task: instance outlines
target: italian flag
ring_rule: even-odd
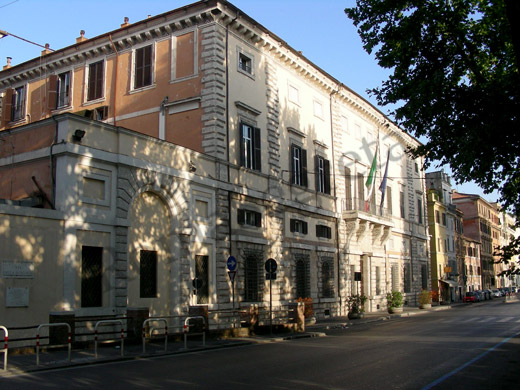
[[[365,211],[369,213],[369,202],[374,188],[377,163],[377,147],[376,149],[371,166],[369,173],[369,175],[365,184],[368,190],[368,194],[365,200]]]

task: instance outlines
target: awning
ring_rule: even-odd
[[[440,282],[448,284],[449,286],[453,288],[457,288],[458,287],[458,283],[456,281],[450,280],[445,280],[439,279]]]

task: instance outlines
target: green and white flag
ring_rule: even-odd
[[[377,148],[376,148],[371,166],[369,173],[369,175],[365,184],[368,190],[368,194],[365,200],[365,211],[369,212],[369,206],[370,198],[372,195],[374,187],[377,163]]]

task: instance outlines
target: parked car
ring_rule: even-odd
[[[492,291],[493,290],[487,289],[485,290],[484,290],[488,298],[486,299],[493,299],[494,297],[494,295]]]
[[[495,290],[492,290],[494,298],[495,297],[502,297],[502,293],[497,289],[493,289]]]
[[[463,302],[466,303],[471,303],[478,302],[480,301],[479,294],[475,291],[471,292],[466,292],[465,297],[464,295]]]
[[[476,290],[475,292],[479,295],[480,301],[483,301],[487,299],[485,292],[481,290]]]

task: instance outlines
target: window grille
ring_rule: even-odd
[[[300,257],[296,261],[296,298],[305,298],[310,297],[310,263],[308,259]]]
[[[103,247],[83,246],[82,251],[81,287],[81,307],[102,307],[102,261]]]
[[[157,251],[140,250],[140,298],[153,298],[157,297]]]
[[[322,293],[323,298],[334,298],[334,264],[332,258],[324,258],[322,261],[321,277]]]
[[[201,287],[197,289],[196,299],[198,304],[209,304],[209,256],[197,255],[196,258],[196,277],[201,283]]]

